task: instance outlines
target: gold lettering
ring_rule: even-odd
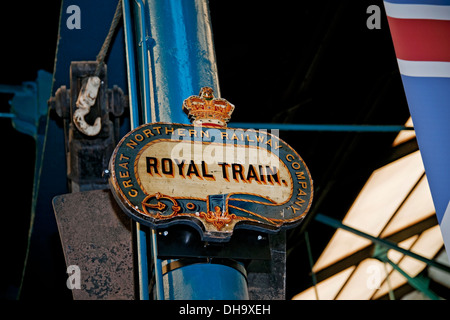
[[[124,172],[120,171],[119,174],[120,178],[128,178],[129,176],[129,172],[127,171]]]
[[[147,138],[151,135],[152,136],[154,136],[152,132],[151,133],[151,129],[147,129],[143,130],[143,132]]]
[[[304,176],[304,172],[302,171],[300,172],[296,172],[297,178],[297,180],[303,180],[307,178]]]
[[[129,157],[127,157],[122,154],[121,153],[119,160],[125,160],[123,159],[128,160],[129,160]]]
[[[128,162],[123,162],[125,163],[121,163],[118,165],[126,170],[128,170]]]
[[[300,169],[301,166],[300,165],[298,162],[293,162],[291,166],[292,166],[292,168],[296,170],[299,169]]]
[[[133,147],[138,145],[137,144],[134,140],[130,139],[130,140],[131,141],[126,144],[129,148],[134,149],[136,149]]]
[[[124,187],[127,188],[131,187],[133,186],[131,178],[130,180],[125,180],[122,182]]]
[[[265,136],[256,135],[256,138],[259,143],[262,143],[264,141],[265,137]]]
[[[298,201],[293,202],[300,207],[302,207],[302,204],[305,203],[305,200],[301,199],[302,198],[297,198]]]
[[[161,127],[154,127],[153,129],[157,130],[157,131],[160,136],[161,132],[160,131]]]

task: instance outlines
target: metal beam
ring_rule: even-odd
[[[318,282],[322,281],[346,269],[351,266],[356,264],[365,259],[372,257],[374,249],[374,244],[371,244],[342,259],[330,266],[317,271],[316,276]],[[436,217],[433,215],[413,225],[399,231],[385,238],[386,240],[398,243],[424,231],[436,225],[437,221]]]
[[[230,123],[229,127],[248,129],[264,129],[288,131],[310,131],[333,132],[394,132],[399,132],[405,130],[413,130],[415,128],[401,125],[375,125],[331,124],[296,124],[274,123]]]
[[[130,116],[131,128],[132,130],[140,125],[139,116],[138,99],[137,86],[136,65],[134,57],[135,53],[132,20],[131,8],[129,0],[122,0],[122,5],[124,24],[124,29],[128,80],[128,84],[130,104]],[[138,222],[135,223],[138,266],[139,294],[140,300],[149,300],[149,290],[148,285],[149,281],[148,277],[147,240],[147,233]],[[162,292],[162,274],[155,272],[156,285],[157,289],[157,297],[160,301],[164,295]],[[154,252],[157,252],[154,236],[150,238]],[[155,257],[155,266],[159,266]],[[143,90],[142,92],[148,92],[148,90]],[[144,104],[148,100],[144,99]]]
[[[12,113],[0,113],[0,118],[9,118],[13,119],[16,118],[16,115]]]
[[[419,275],[415,277],[411,277],[409,274],[399,267],[399,265],[388,258],[387,253],[389,249],[388,247],[382,245],[376,244],[373,256],[380,261],[386,263],[390,264],[393,268],[395,270],[401,274],[408,282],[412,287],[421,292],[433,300],[439,300],[439,296],[429,289],[430,279],[423,276]]]
[[[450,273],[450,267],[435,261],[429,259],[405,249],[401,248],[395,243],[391,241],[384,239],[372,236],[368,234],[348,226],[337,220],[322,214],[317,214],[315,218],[318,221],[332,227],[336,228],[340,228],[370,240],[374,243],[397,251],[403,254],[418,260],[424,262],[429,265],[437,268],[443,271]]]

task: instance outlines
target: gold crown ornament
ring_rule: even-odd
[[[192,96],[184,100],[182,108],[194,125],[208,125],[213,126],[226,127],[228,122],[235,107],[225,99],[219,98],[214,98],[213,89],[209,87],[202,87],[198,96]]]

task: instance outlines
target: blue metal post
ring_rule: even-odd
[[[153,0],[135,0],[134,5],[139,79],[141,92],[141,101],[145,122],[189,123],[188,118],[182,111],[183,100],[192,95],[198,94],[202,87],[208,86],[214,89],[216,97],[220,95],[208,4],[207,0],[167,0],[163,1]],[[235,269],[225,265],[206,263],[200,263],[186,266],[168,272],[163,276],[164,293],[163,299],[248,299],[247,284],[244,274]],[[152,230],[152,250],[156,251],[156,233]],[[158,259],[156,266],[156,277],[161,272]],[[157,297],[162,293],[156,284]],[[154,259],[158,252],[153,252]]]
[[[123,0],[122,6],[124,26],[125,44],[127,65],[130,111],[131,130],[139,126],[138,101],[136,77],[135,68],[136,70],[135,60],[133,32],[132,31],[131,10],[129,0]],[[148,279],[147,247],[146,232],[142,230],[140,224],[136,222],[136,236],[138,261],[139,287],[139,296],[140,300],[149,300]]]

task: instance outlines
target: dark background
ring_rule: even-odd
[[[220,83],[221,95],[236,106],[231,122],[254,122],[256,130],[259,122],[315,124],[404,124],[409,116],[382,1],[353,0],[295,1],[230,1],[210,0],[210,6]],[[314,260],[318,257],[334,231],[314,221],[313,216],[319,212],[339,219],[343,217],[371,172],[386,161],[395,133],[380,133],[280,131],[280,137],[299,153],[309,168],[314,181],[315,197],[310,213],[302,226],[288,232],[287,299],[311,285],[303,231],[308,230],[311,241]],[[14,299],[19,286],[28,239],[35,154],[34,139],[13,129],[10,119],[0,118],[0,135],[1,201],[3,205],[0,222],[2,267],[1,298]],[[53,71],[60,13],[60,1],[9,2],[7,9],[0,10],[0,23],[2,62],[0,73],[0,84],[20,85],[25,81],[35,81],[38,70]],[[369,30],[365,24],[370,15],[366,13],[367,7],[374,4],[381,8],[381,29]],[[8,102],[12,95],[0,94],[0,112],[9,112]]]

